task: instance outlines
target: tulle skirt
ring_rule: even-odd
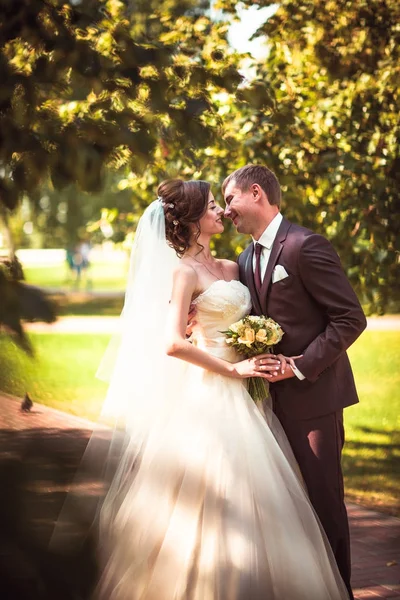
[[[244,381],[224,377],[187,364],[184,375],[166,394],[175,394],[166,405],[169,409],[157,415],[138,454],[134,439],[127,446],[100,514],[101,578],[95,592],[96,600],[343,600],[349,597],[337,569],[332,552],[309,500],[296,463],[282,429],[270,410],[260,411],[248,394]]]

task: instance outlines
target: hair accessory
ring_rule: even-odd
[[[171,209],[175,208],[175,205],[172,203],[165,203],[162,197],[160,195],[157,199],[158,201],[162,203],[165,208],[171,208]]]
[[[173,223],[176,227],[179,223],[179,221],[177,220],[173,220]]]

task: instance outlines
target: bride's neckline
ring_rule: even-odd
[[[226,280],[222,279],[218,279],[214,281],[199,294],[192,300],[192,303],[196,302],[199,298],[207,294],[210,290],[215,284],[220,283],[231,284],[232,282],[236,282],[242,284],[240,285],[244,285],[237,279]]]

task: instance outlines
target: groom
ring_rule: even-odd
[[[225,216],[232,220],[238,232],[252,235],[253,241],[238,259],[240,279],[251,291],[254,313],[268,315],[280,324],[285,333],[276,350],[288,356],[304,355],[296,361],[296,369],[288,367],[285,372],[270,378],[274,410],[286,433],[306,483],[311,501],[324,528],[334,553],[338,566],[351,598],[349,529],[344,499],[341,453],[344,441],[343,408],[359,402],[346,350],[359,336],[366,326],[366,320],[357,298],[343,271],[338,257],[330,243],[323,237],[286,220],[280,213],[281,189],[275,174],[265,166],[248,165],[229,175],[222,185],[226,205]]]

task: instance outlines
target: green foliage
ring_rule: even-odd
[[[397,0],[315,0],[281,0],[275,14],[257,32],[267,36],[268,56],[252,65],[253,80],[239,86],[241,58],[227,45],[225,20],[211,21],[208,0],[136,0],[134,4],[115,0],[83,0],[71,4],[62,0],[0,0],[1,19],[0,92],[0,200],[9,210],[26,194],[37,208],[34,221],[50,245],[53,231],[57,240],[71,239],[75,230],[90,221],[92,231],[101,240],[101,221],[106,222],[112,214],[100,215],[100,208],[113,209],[113,197],[120,212],[131,216],[113,218],[112,226],[116,241],[130,233],[144,207],[155,198],[158,182],[169,177],[209,179],[217,196],[221,182],[228,172],[249,162],[266,164],[276,172],[284,188],[284,215],[329,237],[341,256],[342,262],[368,313],[400,306],[398,244],[400,137],[399,63],[400,7]],[[228,225],[224,234],[214,239],[214,250],[219,256],[234,258],[249,241]],[[236,14],[237,1],[219,0],[212,6],[230,18]],[[67,203],[68,225],[57,219],[58,204]],[[47,214],[40,202],[43,192],[50,198],[51,209]],[[259,0],[258,7],[272,6],[271,0]],[[254,6],[252,0],[243,0],[241,5]],[[109,168],[117,171],[114,176],[107,175]],[[129,195],[132,211],[125,204]],[[117,199],[116,190],[126,195]]]
[[[0,0],[1,28],[0,76],[2,83],[0,102],[0,161],[5,170],[0,182],[1,201],[11,210],[22,193],[34,194],[50,172],[54,188],[62,188],[74,181],[87,193],[101,190],[105,165],[128,165],[132,173],[141,173],[160,153],[176,146],[191,149],[208,145],[216,134],[208,122],[213,113],[211,90],[234,90],[241,78],[228,59],[222,60],[227,49],[224,26],[212,23],[204,12],[205,3],[187,0],[183,2],[138,2],[134,9],[120,0],[84,1],[70,5],[62,0]]]
[[[400,6],[396,0],[314,1],[282,0],[275,15],[260,28],[256,35],[266,34],[269,51],[266,60],[256,65],[256,80],[251,90],[245,90],[241,97],[249,103],[247,113],[241,110],[240,118],[247,131],[246,143],[231,156],[231,168],[250,162],[266,163],[277,173],[284,189],[284,210],[288,217],[327,235],[338,250],[347,273],[369,312],[385,310],[390,299],[399,301],[399,222],[397,217],[400,209],[400,94]],[[220,1],[221,7],[232,10],[235,3]],[[259,1],[259,7],[271,5],[270,1]]]
[[[263,25],[256,35],[267,34],[268,53],[265,59],[252,63],[254,79],[237,90],[234,100],[230,94],[215,94],[216,118],[220,134],[212,144],[183,153],[180,149],[166,153],[139,178],[130,176],[125,180],[133,190],[133,200],[138,213],[144,197],[148,202],[154,198],[157,182],[166,177],[202,178],[210,180],[217,198],[220,184],[227,173],[249,162],[265,164],[277,173],[283,188],[283,209],[287,217],[327,236],[340,254],[343,265],[367,312],[383,312],[389,308],[396,310],[400,306],[399,281],[399,229],[397,216],[400,209],[399,177],[400,155],[399,41],[400,9],[396,0],[343,2],[339,0],[310,2],[283,0],[274,16]],[[224,257],[234,258],[249,242],[228,225],[224,234],[214,240],[214,252]],[[214,7],[235,14],[237,2],[221,0]],[[260,7],[271,6],[271,2],[265,0],[257,3]],[[252,7],[252,1],[241,3]]]
[[[241,79],[229,55],[224,24],[214,24],[206,14],[208,3],[189,0],[140,1],[132,4],[116,0],[83,0],[68,3],[64,0],[0,0],[0,207],[12,260],[15,252],[7,212],[15,209],[20,198],[28,197],[35,209],[36,225],[43,235],[64,243],[73,242],[81,226],[96,216],[87,213],[81,204],[91,204],[78,190],[97,195],[104,188],[106,168],[125,169],[137,176],[143,174],[149,165],[157,162],[159,156],[188,150],[187,162],[193,161],[195,149],[206,146],[218,135],[212,96],[217,91],[233,92]],[[8,320],[7,311],[12,308],[13,327],[21,338],[19,304],[3,303],[0,322]],[[11,298],[18,284],[2,277],[1,287],[4,298]],[[63,203],[65,220],[57,215]]]

